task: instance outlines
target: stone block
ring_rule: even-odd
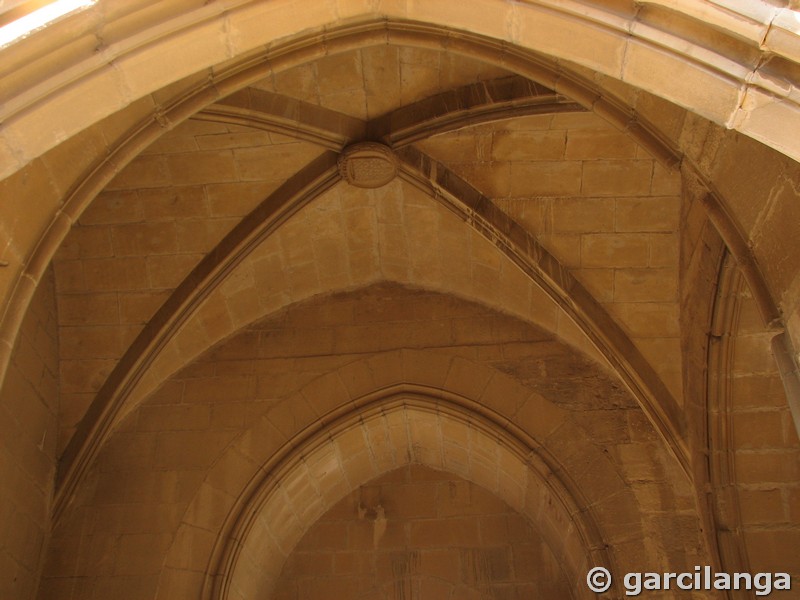
[[[174,223],[179,251],[186,254],[193,253],[204,253],[209,251],[215,246],[231,231],[238,221],[231,218],[213,218],[205,220],[201,219],[182,220]]]
[[[316,415],[306,400],[299,395],[294,395],[291,402],[285,401],[275,406],[267,415],[268,420],[274,427],[278,431],[286,437],[291,437],[295,435],[304,428],[314,422]]]
[[[218,151],[208,151],[164,156],[162,160],[168,170],[170,182],[175,185],[192,185],[236,181],[238,177],[237,169],[233,154],[228,149]]]
[[[148,283],[137,287],[141,289],[152,289],[156,290],[171,289],[177,287],[198,263],[203,256],[196,254],[166,254],[164,255],[151,255],[144,259],[127,259],[131,260],[140,260],[146,264]]]
[[[475,167],[477,150],[481,144],[482,136],[475,135],[470,129],[466,131],[458,131],[422,140],[419,145],[422,151],[439,161],[446,163],[459,174],[463,176],[473,170],[468,167]],[[485,157],[486,161],[493,157]]]
[[[540,396],[534,394],[530,396],[524,404],[513,417],[512,421],[535,439],[543,441],[560,426],[566,417],[563,410]]]
[[[671,232],[677,230],[680,210],[680,197],[649,197],[647,198],[618,198],[615,203],[615,230],[621,232]]]
[[[53,182],[62,195],[66,196],[72,191],[76,181],[80,181],[96,164],[99,156],[105,155],[109,150],[99,127],[94,126],[86,129],[52,149],[43,156],[43,160],[47,167]]]
[[[746,524],[774,524],[786,522],[788,515],[785,514],[782,489],[749,490],[743,489],[738,492],[739,505],[742,517],[742,522]]]
[[[166,291],[159,292],[126,293],[118,295],[118,319],[121,324],[146,324],[170,294]]]
[[[473,363],[455,358],[452,363],[445,382],[445,388],[454,392],[459,393],[467,397],[476,398],[480,398],[488,384],[491,374],[488,370],[477,368]]]
[[[367,99],[366,114],[367,118],[374,118],[387,113],[396,107],[397,98],[401,90],[401,71],[398,67],[400,48],[386,45],[377,47],[368,52],[362,52],[363,70],[365,75],[363,84],[365,89]]]
[[[631,159],[636,157],[636,144],[630,136],[622,132],[609,128],[599,129],[570,129],[567,133],[565,159],[572,160],[617,159]]]
[[[216,460],[223,449],[231,440],[235,436],[235,432],[218,432],[205,430],[191,431],[183,430],[159,433],[156,444],[155,467],[170,470],[207,468]]]
[[[104,227],[73,227],[59,249],[55,260],[112,257],[114,253],[109,229]]]
[[[615,269],[592,268],[590,269],[579,269],[572,271],[575,277],[592,295],[599,303],[607,303],[613,301],[614,287],[614,281]]]
[[[500,10],[489,0],[479,0],[466,6],[459,7],[458,11],[454,11],[445,3],[414,5],[412,10],[416,18],[435,23],[447,24],[448,26],[474,32],[491,37],[506,38],[509,34],[509,26],[510,12],[506,10]]]
[[[62,358],[74,359],[89,358],[119,358],[124,352],[130,340],[126,340],[129,336],[124,328],[109,326],[94,326],[92,327],[68,328],[62,329],[62,336],[59,350]]]
[[[255,395],[256,387],[256,380],[255,376],[241,375],[233,376],[222,374],[209,378],[188,379],[184,384],[184,398],[186,402],[197,403],[216,403],[222,401],[237,401],[252,400]]]
[[[182,522],[191,525],[208,529],[220,526],[229,514],[235,503],[236,497],[228,494],[210,485],[204,481],[200,486],[184,516]]]
[[[672,302],[677,300],[678,286],[676,269],[619,269],[615,271],[614,288],[614,300],[620,302]]]
[[[51,181],[51,177],[42,161],[36,160],[28,164],[25,168],[0,182],[0,195],[4,200],[1,213],[4,226],[3,231],[4,257],[13,256],[26,257],[35,246],[55,215],[55,208],[61,204],[61,195]]]
[[[615,303],[608,306],[608,311],[619,320],[634,338],[648,337],[675,338],[680,335],[680,325],[678,315],[678,308],[676,304],[670,303],[633,302],[629,303]]]
[[[182,135],[179,128],[163,135],[147,147],[141,154],[147,154],[160,155],[198,151],[198,144],[193,136]]]
[[[743,374],[761,373],[768,374],[775,373],[777,368],[770,346],[770,336],[763,334],[755,335],[742,335],[737,338],[733,358],[733,369],[736,374]]]
[[[634,267],[646,267],[649,263],[649,237],[645,234],[584,234],[581,239],[581,247],[582,267],[587,268]]]
[[[274,180],[267,181],[255,181],[206,184],[203,188],[208,198],[208,208],[210,215],[218,217],[239,217],[247,214],[277,189],[278,183]]]
[[[491,198],[506,198],[515,195],[511,193],[512,185],[512,163],[494,163],[490,165],[482,164],[461,168],[461,165],[453,165],[454,171],[460,176],[467,180],[469,183],[483,194]]]
[[[733,417],[733,441],[737,449],[759,449],[780,448],[784,447],[783,416],[783,411],[759,411],[757,412],[747,412],[735,413]]]
[[[751,563],[754,572],[768,572],[772,573],[779,572],[795,574],[798,564],[797,556],[794,550],[800,543],[800,532],[794,529],[772,531],[771,530],[753,530],[744,532],[747,546],[754,554]]]
[[[143,220],[144,214],[138,192],[134,191],[104,191],[98,195],[80,216],[79,221],[80,225],[96,225],[137,222]]]
[[[82,262],[85,285],[87,289],[102,291],[135,290],[149,287],[147,275],[147,264],[144,258],[138,257],[124,257],[122,258],[110,258],[86,260]]]
[[[614,231],[615,221],[615,200],[608,198],[558,198],[553,201],[552,210],[552,226],[554,231],[577,233],[594,232],[609,232]]]
[[[208,19],[192,26],[181,28],[170,35],[161,37],[136,51],[129,52],[117,59],[116,68],[122,74],[126,86],[134,97],[141,97],[205,68],[222,62],[229,58],[227,23],[220,19]]]
[[[233,155],[239,180],[243,182],[258,181],[265,181],[280,182],[319,156],[321,152],[318,147],[304,142],[296,142],[273,146],[242,148],[233,149]]]
[[[675,267],[678,263],[679,248],[678,241],[678,235],[674,233],[670,234],[649,234],[648,241],[650,245],[650,253],[649,266],[658,268],[661,267]]]
[[[558,196],[576,195],[581,192],[582,173],[581,175],[581,163],[576,161],[540,161],[533,163],[512,163],[510,170],[510,196],[517,197]]]
[[[173,182],[164,157],[159,155],[143,155],[134,159],[123,168],[106,187],[107,190],[131,190],[141,188],[155,188],[168,186]]]
[[[340,378],[334,375],[329,375],[316,378],[303,387],[301,393],[311,407],[317,415],[322,416],[327,414],[345,404],[351,399],[348,392]]]
[[[661,163],[655,162],[653,168],[653,174],[650,193],[655,196],[679,196],[682,191],[682,179],[679,172],[676,170],[666,168]]]
[[[116,294],[60,294],[58,298],[58,313],[61,324],[65,326],[76,325],[86,325],[90,323],[98,325],[112,325],[120,322],[120,312]]]
[[[691,106],[699,115],[718,123],[729,122],[739,102],[740,89],[738,82],[698,65],[690,69],[683,68],[682,58],[656,46],[630,39],[626,45],[625,62],[622,72],[622,79],[630,84],[656,94],[680,106],[687,107]],[[665,74],[679,71],[683,75],[667,90],[663,85]]]
[[[160,223],[145,223],[115,226],[111,232],[115,256],[144,256],[156,254],[171,254],[177,251],[177,235],[174,223],[164,222]]]
[[[198,218],[208,216],[209,210],[203,187],[198,186],[183,186],[166,189],[155,189],[139,190],[138,195],[144,217],[148,220],[164,220]]]
[[[515,162],[530,161],[550,161],[564,159],[566,136],[564,131],[551,130],[549,131],[518,131],[498,132],[492,138],[491,158],[495,161]]]
[[[800,463],[797,459],[797,452],[782,450],[742,450],[736,452],[735,465],[737,482],[743,484],[790,483],[796,481],[800,475]]]
[[[643,196],[649,194],[654,162],[649,160],[595,160],[583,162],[581,194],[588,196]]]
[[[545,10],[542,6],[525,5],[515,12],[512,40],[525,47],[536,48],[541,52],[558,56],[565,60],[596,69],[603,73],[616,74],[621,71],[625,55],[626,37],[619,32],[592,23],[587,19],[579,18],[565,12]]]
[[[100,67],[82,77],[80,85],[62,86],[55,92],[51,91],[36,109],[36,115],[23,113],[7,123],[5,134],[22,156],[31,157],[39,155],[94,123],[123,108],[131,101],[118,70],[110,66]],[[85,101],[86,97],[98,99],[90,104]],[[88,42],[88,36],[80,36],[83,43]]]
[[[190,404],[180,404],[144,406],[140,409],[137,421],[137,429],[144,431],[171,431],[194,430],[203,430],[209,428],[211,407],[209,404],[192,403]]]

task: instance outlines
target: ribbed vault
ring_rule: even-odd
[[[0,51],[0,423],[0,479],[13,483],[0,489],[0,596],[48,600],[202,597],[209,600],[271,597],[272,590],[300,589],[296,570],[330,520],[350,528],[365,515],[340,514],[376,485],[403,488],[394,477],[434,477],[490,495],[541,540],[543,569],[561,564],[560,581],[576,582],[571,596],[582,599],[587,567],[604,564],[615,572],[689,569],[700,563],[726,570],[796,570],[798,535],[800,272],[798,180],[798,16],[796,2],[549,2],[307,2],[299,13],[293,0],[148,3],[100,1]],[[470,575],[407,588],[417,550],[406,544],[383,591],[400,596],[470,588],[510,546],[491,545],[482,533],[464,546],[458,562]],[[390,162],[394,179],[360,187]],[[505,586],[516,568],[509,560],[495,568]],[[433,532],[444,523],[442,514],[427,514]]]

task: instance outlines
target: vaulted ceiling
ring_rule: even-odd
[[[231,5],[224,14],[230,45],[225,61],[213,61],[199,33],[214,39],[218,6],[124,6],[102,0],[94,7],[8,48],[5,79],[19,95],[6,98],[4,209],[5,371],[0,418],[5,427],[0,469],[14,485],[0,490],[3,590],[19,598],[317,598],[337,589],[341,597],[408,598],[525,595],[593,597],[584,585],[587,569],[600,564],[614,572],[691,570],[700,563],[727,570],[799,573],[800,463],[795,391],[800,260],[797,150],[773,122],[793,114],[797,79],[791,7],[756,2],[746,15],[723,3],[565,4],[484,2],[486,11],[447,3],[361,11],[350,1],[320,30],[317,3],[256,2]],[[48,44],[73,39],[59,60],[79,64],[89,37],[112,56],[127,98],[119,106],[99,81],[74,84],[83,97],[75,106],[52,70]],[[249,33],[246,11],[268,31],[290,33],[289,15],[309,28],[253,52],[235,49]],[[134,31],[162,26],[164,65],[150,58],[151,43],[134,44]],[[612,34],[627,27],[631,35],[619,76],[614,76]],[[730,110],[727,93],[750,65],[747,100]],[[56,129],[33,131],[28,115],[62,109]],[[512,33],[492,35],[502,12]],[[677,37],[694,46],[665,51]],[[755,100],[769,91],[773,108]],[[571,22],[569,36],[553,27]]]

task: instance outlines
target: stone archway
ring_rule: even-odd
[[[379,420],[383,412],[382,398],[400,398],[398,409],[409,404],[426,416],[408,437],[385,444],[387,470],[398,464],[392,447],[423,451],[432,432],[444,432],[439,413],[465,415],[467,439],[451,440],[452,458],[463,465],[457,473],[470,477],[467,449],[471,448],[469,423],[488,422],[488,437],[476,438],[476,474],[497,478],[482,485],[519,507],[524,490],[534,491],[520,475],[498,476],[497,460],[512,453],[517,467],[550,474],[544,489],[563,488],[550,503],[538,498],[537,519],[566,499],[579,506],[537,524],[565,544],[564,531],[581,544],[576,556],[608,549],[614,570],[631,570],[642,561],[664,570],[707,556],[689,481],[630,396],[601,369],[537,328],[450,297],[443,305],[440,294],[391,287],[374,292],[345,294],[339,306],[332,298],[318,298],[243,332],[170,380],[129,416],[106,442],[57,524],[44,584],[61,590],[87,581],[103,590],[126,584],[125,574],[142,578],[137,592],[165,599],[211,593],[225,574],[231,574],[240,545],[270,490],[280,489],[278,498],[288,502],[284,487],[272,485],[284,466],[298,466],[294,502],[307,508],[302,526],[288,504],[287,535],[298,536],[332,502],[352,476],[366,481],[377,473],[364,446],[360,462],[344,465],[355,454],[331,444],[331,428],[364,441],[362,417],[372,406]],[[311,439],[332,451],[338,462],[326,496],[304,478],[310,468],[294,450]],[[334,326],[342,318],[342,340],[351,328],[370,323],[370,332],[336,356],[325,355],[320,325]],[[464,338],[460,350],[439,347],[450,331],[431,324],[450,320],[462,326],[488,324],[495,335]],[[511,340],[542,360],[529,361],[518,353],[503,360],[494,354]],[[390,310],[394,305],[408,321],[374,322],[375,310]],[[575,514],[596,521],[597,534],[569,528]],[[497,439],[522,440],[522,450],[502,450]],[[428,454],[417,460],[443,468],[444,454]],[[471,348],[495,360],[468,360],[461,355]],[[681,514],[663,514],[662,503],[687,507]],[[360,302],[372,302],[358,310],[366,319],[354,322],[348,317]],[[276,544],[274,557],[279,563],[289,550]],[[559,378],[550,381],[540,373],[564,369]],[[395,349],[411,344],[423,334],[421,349]],[[87,532],[85,517],[101,515]],[[260,532],[270,538],[268,522],[261,519]],[[303,497],[317,500],[305,506]]]
[[[412,9],[421,11],[420,18],[429,18],[441,28],[430,40],[425,41],[430,34],[430,28],[423,28],[424,34],[416,41],[421,45],[443,46],[449,49],[511,66],[522,74],[550,85],[555,89],[593,108],[606,118],[624,127],[636,130],[639,123],[646,123],[648,119],[646,110],[638,111],[610,93],[587,87],[580,77],[567,70],[554,69],[538,52],[546,51],[561,59],[570,60],[585,67],[597,68],[611,77],[617,76],[620,71],[617,67],[609,69],[609,65],[616,65],[620,58],[622,49],[626,47],[626,54],[641,54],[640,61],[646,58],[670,62],[674,61],[685,69],[693,69],[698,78],[697,84],[680,89],[651,79],[651,69],[642,69],[641,63],[635,70],[636,61],[631,60],[624,63],[632,70],[631,74],[623,79],[635,88],[637,84],[669,100],[679,100],[675,95],[681,96],[681,103],[689,109],[727,124],[733,121],[765,125],[761,118],[753,119],[739,115],[738,95],[744,87],[755,97],[762,97],[764,91],[748,88],[749,84],[736,84],[737,77],[742,77],[742,69],[734,63],[711,56],[703,57],[716,69],[722,69],[730,79],[720,77],[700,61],[680,55],[660,55],[661,50],[654,52],[648,45],[652,40],[642,44],[627,43],[627,32],[622,36],[617,28],[624,27],[626,22],[613,15],[600,10],[586,14],[572,7],[552,14],[535,5],[510,9],[503,4],[501,8],[512,11],[502,19],[488,23],[472,14],[468,17],[458,8],[450,15],[450,8],[439,9],[430,14],[415,5]],[[38,234],[45,236],[45,240],[36,246],[14,248],[12,252],[16,258],[11,264],[14,281],[6,297],[10,307],[3,319],[3,339],[12,347],[22,317],[35,287],[55,250],[59,246],[71,223],[75,221],[86,205],[110,177],[164,131],[163,125],[178,123],[221,96],[240,88],[255,78],[264,77],[264,65],[258,62],[265,57],[255,58],[249,56],[212,77],[213,86],[189,85],[188,89],[182,89],[172,102],[165,100],[155,112],[158,118],[138,122],[139,110],[132,110],[130,117],[119,116],[135,133],[127,138],[123,135],[111,142],[101,141],[103,126],[98,127],[98,132],[85,134],[78,144],[86,148],[84,158],[73,170],[64,176],[60,189],[38,190],[42,197],[52,197],[52,202],[42,204],[39,215],[30,215],[32,227]],[[208,43],[207,33],[217,31],[226,20],[238,22],[252,37],[240,49],[243,53],[249,45],[257,45],[263,36],[267,37],[276,31],[249,29],[249,13],[260,14],[264,9],[256,7],[242,8],[238,16],[216,13],[222,7],[216,7],[207,14],[186,15],[173,24],[182,33],[173,41],[179,46]],[[610,62],[600,61],[597,52],[567,44],[556,36],[546,48],[537,48],[535,44],[530,46],[536,53],[528,53],[526,41],[533,31],[537,32],[533,39],[542,44],[556,30],[543,25],[550,18],[577,26],[604,38],[608,45],[603,45]],[[725,232],[726,240],[738,254],[741,262],[748,267],[754,262],[750,256],[746,242],[749,229],[743,215],[737,216],[742,210],[737,201],[725,198],[720,210],[711,211],[721,220],[719,226]],[[182,69],[170,69],[159,71],[164,83],[173,82],[183,74],[188,76],[193,73],[205,62],[212,61],[207,66],[214,64],[213,55],[222,60],[233,59],[229,54],[230,48],[219,46],[206,48],[209,52],[186,55]],[[397,41],[411,44],[418,35],[402,24],[408,14],[408,7],[399,11],[402,17],[395,16],[401,24],[396,34],[387,33],[384,28],[388,26],[385,14],[376,22],[380,24],[376,40],[368,33],[366,41],[360,37],[361,31],[354,39],[344,43],[344,48],[365,43],[390,43]],[[369,23],[374,14],[361,14],[357,9],[346,18],[343,14],[333,15],[328,8],[320,6],[315,9],[320,11],[309,16],[309,24],[321,24],[351,19],[360,20],[354,15],[359,15]],[[689,148],[681,148],[681,141],[673,134],[646,125],[645,128],[655,135],[653,146],[657,148],[659,138],[668,139],[673,148],[679,147],[689,161],[697,160]],[[110,104],[96,113],[79,110],[73,115],[76,120],[87,118],[101,119],[107,113],[121,107],[125,103],[118,97],[112,101],[113,95],[108,95]],[[485,40],[470,40],[468,34],[458,33],[459,44],[455,45],[447,41],[451,35],[449,28],[458,23],[470,26],[472,31],[487,36]],[[97,85],[109,89],[117,85],[114,74],[121,68],[118,61],[116,69],[94,73],[95,80],[86,82],[90,85]],[[772,18],[775,25],[791,21],[792,15],[790,11],[764,15],[749,15],[755,22],[747,34],[753,36],[759,31],[758,18]],[[288,61],[306,60],[319,54],[319,50],[311,50],[310,57],[308,51],[318,40],[313,37],[299,44],[303,51]],[[786,111],[787,116],[793,114],[792,106],[783,99],[776,103],[764,105],[767,112]],[[286,67],[280,62],[286,59],[286,52],[275,49],[276,56],[268,55],[269,69]],[[159,79],[148,69],[149,77],[137,82],[146,86],[139,93],[153,92]],[[281,5],[271,6],[265,10],[283,24],[291,23],[292,19],[281,19],[282,11],[291,9]],[[538,24],[531,30],[518,26],[509,32],[509,24],[518,21],[531,24],[534,17],[540,18],[544,15],[548,15],[543,22]],[[725,30],[730,27],[724,14],[712,11],[702,14],[703,19],[719,19],[719,23]],[[763,286],[757,268],[750,275],[751,287],[758,290],[773,288],[776,282],[769,286]],[[718,102],[706,103],[707,95],[697,96],[698,89],[716,89],[720,94]],[[54,110],[61,111],[59,102],[74,103],[79,99],[71,91],[54,101]],[[498,43],[491,40],[502,40],[510,36],[519,45],[521,56],[515,56],[507,42]],[[341,38],[326,32],[322,37],[325,41],[325,53]],[[159,63],[162,49],[170,46],[168,41],[154,42],[150,42],[156,45],[146,51],[159,53]],[[14,145],[24,144],[24,140],[35,140],[36,136],[19,137],[13,134],[14,127],[9,127]],[[772,290],[765,294],[759,291],[768,305],[774,303],[779,292]],[[778,54],[785,54],[779,41],[781,24],[772,37]],[[136,58],[131,58],[131,64],[152,62],[153,57],[145,58],[143,49]],[[22,193],[27,186],[26,177],[12,183],[12,188],[19,186]],[[645,26],[636,31],[646,40],[651,32]],[[47,134],[38,140],[58,140],[58,136],[50,136],[52,129],[48,129]],[[761,134],[768,142],[785,129],[780,129],[771,136],[765,133]],[[65,196],[69,196],[64,208],[56,215],[56,207],[62,203]],[[96,159],[105,153],[112,155],[111,161]],[[350,11],[354,8],[346,3],[339,8],[343,11]],[[768,310],[766,316],[770,319],[775,318],[775,311]],[[701,169],[702,173],[713,183],[715,178]],[[86,63],[85,68],[90,71],[95,67]],[[87,145],[85,135],[94,140]],[[58,120],[63,121],[62,113],[58,111]],[[35,168],[41,170],[43,165],[36,163]],[[20,112],[20,118],[27,119],[24,112]],[[492,14],[505,14],[502,9]],[[168,109],[161,106],[172,106],[173,113]],[[794,309],[787,305],[787,313]],[[640,76],[650,81],[639,81]],[[744,243],[739,239],[741,235],[745,237]],[[784,281],[779,284],[784,286],[789,284]],[[244,38],[238,38],[237,43],[242,42]],[[637,116],[631,119],[630,112]],[[256,66],[249,66],[255,60]],[[21,107],[25,101],[20,99]],[[63,134],[67,138],[72,134]],[[228,81],[224,86],[222,80]],[[119,50],[123,51],[124,43]]]
[[[265,596],[273,588],[287,557],[303,535],[325,510],[375,477],[409,464],[417,464],[457,474],[494,493],[533,523],[567,573],[567,581],[579,582],[573,587],[577,598],[586,594],[581,575],[592,564],[610,561],[593,540],[597,526],[558,482],[558,475],[530,456],[535,450],[520,445],[509,432],[498,429],[476,415],[470,415],[438,398],[428,398],[418,393],[387,391],[372,401],[364,404],[350,416],[344,415],[302,443],[293,444],[291,449],[259,484],[240,514],[233,532],[224,536],[237,542],[222,553],[218,578],[211,599],[240,599]]]
[[[790,364],[781,371],[790,384],[796,384],[796,348],[800,330],[800,254],[793,225],[799,219],[796,182],[800,174],[791,123],[796,123],[796,1],[756,3],[746,9],[711,3],[620,2],[615,9],[581,2],[510,4],[485,0],[469,11],[454,3],[320,1],[311,5],[304,21],[297,20],[290,2],[217,2],[194,8],[167,0],[152,12],[133,3],[112,6],[102,0],[92,10],[59,23],[4,51],[1,157],[0,266],[0,378],[4,383],[2,409],[10,443],[0,449],[0,462],[15,491],[1,497],[4,520],[14,524],[14,539],[44,539],[73,495],[63,487],[55,517],[50,502],[62,446],[52,440],[68,433],[97,395],[94,385],[123,354],[133,362],[148,355],[143,343],[132,343],[136,326],[163,327],[158,319],[126,322],[120,302],[94,320],[63,308],[52,290],[65,282],[50,267],[55,251],[81,252],[62,243],[113,176],[135,177],[133,166],[149,144],[194,116],[244,119],[248,128],[282,116],[280,127],[333,151],[369,132],[393,135],[376,121],[341,118],[334,128],[319,127],[318,114],[276,93],[272,112],[238,104],[228,95],[266,75],[368,49],[410,47],[505,67],[512,77],[549,86],[549,110],[580,105],[622,130],[640,151],[672,169],[671,178],[686,187],[666,203],[681,210],[667,231],[644,231],[654,220],[639,214],[634,225],[643,236],[672,236],[667,244],[641,244],[652,259],[627,272],[614,262],[592,264],[591,285],[571,287],[573,270],[586,265],[579,261],[542,273],[556,276],[566,307],[580,313],[587,293],[610,319],[596,327],[601,339],[625,328],[635,351],[611,353],[625,361],[646,346],[648,359],[623,370],[633,388],[665,378],[676,403],[655,401],[651,410],[678,431],[665,447],[676,448],[702,508],[705,504],[705,407],[700,382],[715,356],[705,357],[705,335],[717,330],[703,311],[720,276],[715,262],[726,245],[748,285],[760,324],[736,341],[758,360],[772,361],[765,337],[781,333],[773,347]],[[589,339],[543,297],[530,304],[531,279],[495,268],[497,256],[488,252],[469,264],[484,276],[479,294],[465,281],[443,284],[424,273],[409,277],[362,277],[343,283],[333,276],[315,290],[321,294],[380,281],[414,285],[482,302],[532,322],[552,322],[551,330],[603,363]],[[164,359],[147,366],[137,400],[146,405],[153,392],[204,349],[268,313],[246,270],[225,281],[210,310],[193,312],[178,344],[165,347]],[[762,403],[743,407],[744,461],[763,454],[790,458],[796,440],[784,413]],[[442,90],[446,95],[429,98],[432,118],[410,123],[411,139],[421,131],[438,132],[436,118],[463,124],[494,108],[474,102],[466,112],[435,112],[451,99],[467,97],[478,89],[500,90],[498,82]],[[436,194],[453,192],[455,154],[434,161],[408,151],[413,183]],[[765,534],[764,516],[750,514],[749,544],[792,539],[794,491],[781,486],[780,535]],[[32,587],[40,570],[39,547],[15,541],[9,564]],[[115,463],[95,417],[106,409],[100,401],[84,422],[85,439],[74,445]],[[762,448],[749,427],[780,413],[780,444]],[[303,285],[295,263],[268,270],[269,277],[290,279],[286,289]],[[137,255],[140,279],[159,278],[159,261]],[[776,501],[758,486],[775,483],[764,479],[748,482],[745,497]],[[76,400],[69,424],[59,421],[60,399]],[[99,301],[122,298],[117,288],[83,294]],[[308,170],[280,174],[299,186],[311,183]],[[492,243],[508,244],[512,235],[498,235],[481,222]],[[538,242],[549,234],[528,222],[530,239]],[[529,111],[535,98],[510,94],[503,101],[521,101]],[[419,110],[421,105],[403,104],[391,118]],[[447,247],[453,256],[465,238],[449,237]],[[468,160],[483,161],[486,146],[477,145]],[[617,229],[618,207],[636,205],[626,201],[613,208],[610,229]],[[81,332],[61,338],[59,328],[65,322]],[[201,286],[189,276],[182,291],[201,292]],[[552,257],[531,243],[529,249],[546,264]],[[276,309],[308,297],[300,294],[271,306]],[[136,231],[99,232],[132,240]],[[660,290],[651,268],[667,272]],[[492,209],[497,199],[487,194],[477,200]],[[438,268],[443,280],[465,274]],[[560,203],[550,198],[540,203],[545,212]],[[713,540],[715,522],[701,519]],[[64,595],[79,595],[72,579]],[[518,137],[514,151],[531,150]],[[771,389],[775,386],[774,373],[765,367]],[[577,44],[567,30],[584,33]],[[686,78],[665,77],[681,68]],[[783,477],[789,461],[776,462]],[[127,257],[128,249],[103,250]],[[74,447],[60,464],[69,467]],[[212,244],[198,254],[221,251]],[[538,201],[535,189],[522,199]],[[97,552],[90,543],[79,552]],[[124,389],[119,377],[110,387]],[[66,368],[59,360],[76,357]],[[92,480],[75,497],[88,493]],[[272,17],[266,28],[259,17]]]

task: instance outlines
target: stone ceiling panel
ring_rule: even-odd
[[[428,49],[380,45],[333,55],[273,75],[269,78],[256,83],[253,87],[280,94],[367,120],[381,116],[393,110],[434,95],[463,85],[510,75],[509,71],[466,57]]]
[[[647,357],[651,358],[675,397],[681,397],[682,381],[678,319],[678,292],[679,220],[681,212],[681,174],[664,168],[626,134],[614,129],[592,112],[532,116],[476,126],[430,138],[416,145],[469,182],[536,237],[615,317]],[[666,353],[675,359],[670,361],[657,360]]]
[[[189,120],[161,138],[127,166],[87,208],[75,224],[54,259],[60,317],[62,393],[61,449],[94,396],[119,359],[174,289],[238,222],[290,176],[322,152],[316,147],[287,137],[242,126]]]
[[[555,301],[532,281],[493,244],[423,192],[397,181],[377,190],[364,190],[341,183],[297,212],[228,274],[224,283],[213,288],[158,353],[147,376],[132,392],[130,409],[169,375],[223,338],[289,304],[320,294],[383,280],[440,290],[495,306],[558,334],[602,364],[606,362],[588,339],[559,308]]]

